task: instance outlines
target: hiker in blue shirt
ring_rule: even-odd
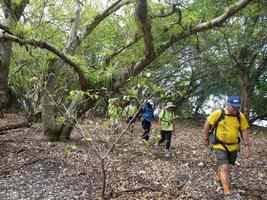
[[[154,111],[153,106],[154,106],[152,100],[148,100],[140,110],[140,113],[142,117],[142,121],[141,123],[144,130],[143,139],[147,141],[149,140],[150,129],[151,127],[151,123],[154,119],[154,115],[153,113]]]

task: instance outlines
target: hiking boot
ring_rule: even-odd
[[[143,139],[142,141],[145,146],[148,147],[150,144],[148,140]]]
[[[171,156],[171,151],[167,149],[165,151],[165,155],[163,155],[167,158],[170,158]]]

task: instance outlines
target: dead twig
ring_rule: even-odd
[[[8,133],[6,131],[14,129],[29,127],[31,126],[31,123],[27,121],[28,122],[23,122],[15,124],[5,125],[7,126],[0,127],[0,135],[3,135]]]
[[[112,190],[107,196],[109,198],[116,198],[126,193],[134,193],[142,191],[150,191],[154,192],[158,190],[158,189],[148,186],[143,186],[139,187],[130,189],[123,190],[116,192]]]
[[[33,160],[32,160],[28,162],[26,162],[21,165],[17,167],[8,167],[8,169],[0,170],[0,175],[5,175],[9,174],[13,171],[21,169],[28,166],[36,163],[43,160],[50,159],[48,158],[38,158]]]

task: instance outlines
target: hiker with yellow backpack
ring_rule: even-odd
[[[160,148],[160,144],[166,141],[165,156],[167,158],[171,156],[171,152],[170,148],[171,144],[171,140],[172,136],[175,132],[175,114],[174,112],[176,107],[172,102],[168,102],[159,115],[160,129],[161,138],[157,144],[156,145],[156,149],[158,149]]]
[[[242,137],[244,143],[245,149],[245,157],[249,159],[250,153],[250,148],[251,144],[249,139],[248,130],[249,127],[248,122],[244,114],[240,112],[241,100],[239,96],[229,96],[227,100],[227,104],[226,108],[212,112],[208,117],[203,129],[204,129],[204,139],[205,145],[211,145],[216,157],[217,170],[214,179],[222,185],[225,195],[225,199],[236,199],[239,194],[235,194],[231,189],[230,176],[230,165],[234,165],[239,151],[240,151],[240,137]]]

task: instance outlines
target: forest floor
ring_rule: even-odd
[[[101,199],[101,194],[103,182],[103,176],[100,159],[95,155],[104,155],[120,134],[108,131],[105,122],[101,119],[97,130],[94,122],[88,120],[83,123],[83,127],[92,134],[88,145],[81,137],[78,130],[74,130],[70,142],[49,142],[44,138],[40,124],[35,124],[29,128],[23,128],[2,132],[0,134],[0,199],[9,200],[27,199],[31,200],[42,199],[48,200],[77,199]],[[222,189],[212,182],[215,168],[214,156],[208,154],[206,147],[202,143],[202,132],[201,127],[188,121],[177,122],[176,131],[172,141],[172,157],[168,159],[164,158],[163,148],[157,151],[153,145],[158,132],[155,125],[152,131],[152,137],[149,144],[143,142],[141,138],[142,132],[139,121],[137,122],[133,133],[126,132],[111,152],[106,156],[105,165],[106,186],[105,192],[109,199],[126,200],[170,200],[174,199],[217,200],[223,199]],[[253,141],[252,155],[250,159],[238,159],[237,165],[233,168],[232,177],[233,188],[241,195],[244,200],[256,200],[267,199],[267,131],[258,129],[253,131],[252,137]],[[23,120],[23,118],[16,115],[6,114],[5,118],[0,120],[0,127]]]

